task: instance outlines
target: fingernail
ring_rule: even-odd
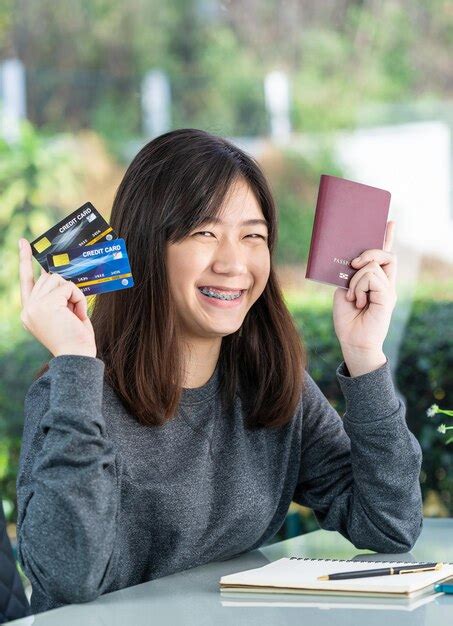
[[[19,239],[18,242],[18,246],[20,251],[22,248],[22,239]]]
[[[361,256],[358,257],[352,260],[355,262],[359,262],[361,260]]]

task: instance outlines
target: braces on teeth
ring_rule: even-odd
[[[235,295],[232,295],[220,294],[213,291],[205,288],[201,288],[200,291],[205,295],[219,299],[226,300],[233,300],[238,298],[242,295],[242,291]]]

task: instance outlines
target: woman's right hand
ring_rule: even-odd
[[[51,274],[41,268],[41,275],[35,284],[33,274],[31,245],[22,237],[19,241],[20,255],[20,280],[22,307],[21,318],[24,327],[55,356],[64,355],[78,355],[95,357],[97,352],[93,327],[87,313],[87,303],[85,295],[76,285],[57,274]]]

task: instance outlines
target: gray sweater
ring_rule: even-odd
[[[352,378],[343,361],[335,372],[346,401],[346,413],[341,419],[306,370],[307,388],[290,423],[278,429],[246,430],[240,399],[235,400],[233,414],[221,410],[218,367],[205,386],[185,390],[177,415],[163,426],[144,426],[128,413],[104,378],[104,363],[96,357],[62,356],[51,359],[49,371],[31,385],[25,400],[25,420],[18,481],[18,546],[20,562],[32,584],[32,611],[36,613],[68,603],[90,601],[99,595],[215,560],[224,560],[262,545],[279,531],[292,500],[313,509],[322,528],[341,532],[357,547],[384,552],[402,552],[411,549],[421,530],[422,516],[419,479],[421,448],[406,426],[404,404],[395,394],[388,362],[375,371]]]

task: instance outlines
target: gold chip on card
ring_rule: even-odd
[[[70,263],[69,256],[68,254],[64,253],[65,254],[53,255],[53,263],[55,267],[69,264]]]

